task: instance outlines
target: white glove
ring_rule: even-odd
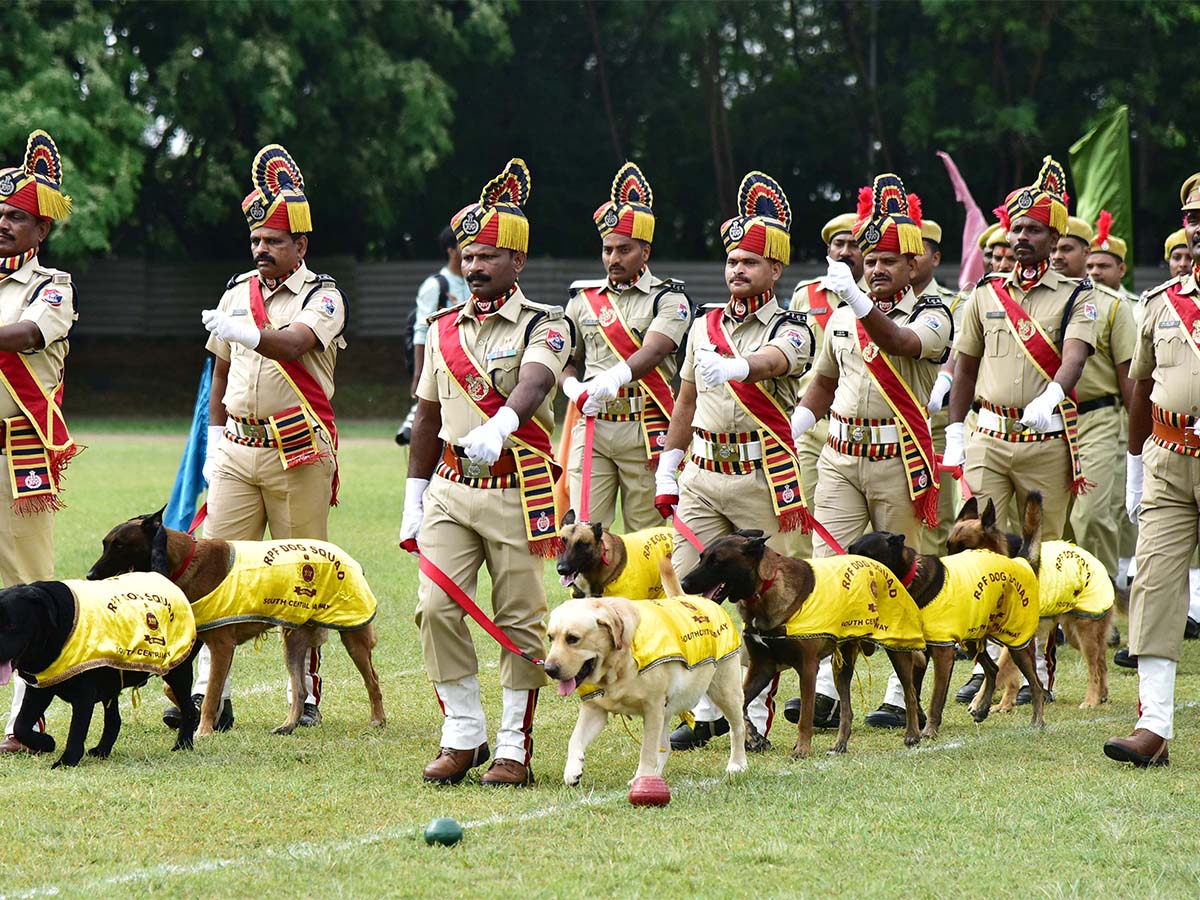
[[[202,474],[206,483],[211,484],[213,477],[218,446],[223,439],[224,425],[209,425],[207,429],[207,439],[204,463],[202,469]]]
[[[630,368],[624,360],[606,370],[602,371],[584,384],[584,388],[588,393],[590,399],[594,398],[599,401],[605,401],[614,399],[621,387],[632,381],[632,373]]]
[[[791,427],[793,439],[795,442],[815,424],[816,420],[815,414],[807,407],[798,404],[791,417]]]
[[[504,442],[519,427],[519,419],[516,412],[510,407],[504,406],[487,421],[473,429],[462,439],[462,445],[469,459],[477,463],[492,464],[499,458]]]
[[[1056,414],[1058,406],[1065,396],[1062,387],[1056,382],[1051,381],[1045,389],[1026,406],[1020,422],[1038,432],[1044,433],[1050,430],[1050,420]]]
[[[677,480],[678,474],[678,467],[684,456],[684,450],[680,449],[663,450],[660,456],[655,475],[655,506],[664,519],[670,518],[673,513],[673,509],[679,500],[679,492]]]
[[[731,380],[742,381],[749,375],[749,361],[742,357],[726,358],[711,350],[697,350],[695,356],[695,368],[704,384],[709,389],[715,388]]]
[[[1142,503],[1144,480],[1143,460],[1141,455],[1136,455],[1126,452],[1126,465],[1127,469],[1125,495],[1125,507],[1129,520],[1136,525]]]
[[[850,306],[856,317],[861,319],[868,315],[874,305],[870,297],[858,286],[848,265],[827,256],[827,274],[823,279],[823,283],[827,290],[831,290]]]
[[[416,540],[423,518],[423,499],[424,493],[429,484],[429,479],[409,477],[406,480],[403,514],[399,537],[400,546],[409,552],[416,552]]]
[[[564,395],[573,403],[577,403],[579,398],[586,389],[583,383],[573,376],[564,379],[561,387]]]
[[[939,372],[931,389],[927,404],[927,410],[930,416],[934,415],[941,410],[949,394],[952,384],[952,376],[946,371]]]
[[[258,346],[261,338],[261,332],[252,321],[239,321],[240,317],[235,317],[218,309],[202,311],[202,321],[209,332],[215,334],[219,339],[229,342],[237,342],[253,350]]]
[[[943,453],[942,465],[948,467],[961,467],[965,462],[964,439],[964,426],[962,422],[948,424],[945,429],[945,449]]]

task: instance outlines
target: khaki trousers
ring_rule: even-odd
[[[902,458],[871,460],[841,453],[827,445],[819,458],[819,478],[821,489],[814,508],[814,516],[844,548],[868,531],[880,530],[903,534],[907,543],[921,552],[930,552],[925,548],[932,540],[930,531],[922,525],[916,514],[907,486],[907,475]],[[814,557],[833,556],[836,551],[819,538],[814,537]]]
[[[1125,465],[1125,445],[1121,440],[1122,410],[1114,406],[1089,412],[1079,417],[1079,445],[1083,475],[1092,485],[1086,493],[1074,498],[1070,515],[1070,526],[1075,543],[1092,553],[1102,562],[1111,577],[1116,577],[1119,556],[1120,520],[1128,520],[1124,510]]]
[[[741,529],[760,529],[768,538],[768,545],[779,553],[790,556],[798,556],[797,547],[801,533],[799,529],[781,534],[771,498],[771,490],[761,468],[746,474],[723,474],[702,469],[693,461],[689,461],[678,480],[680,497],[676,513],[696,535],[702,545]],[[672,564],[678,577],[682,578],[696,566],[700,553],[676,530],[672,558]]]
[[[1174,453],[1147,440],[1143,451],[1144,487],[1137,545],[1138,568],[1131,590],[1129,617],[1129,654],[1179,660],[1190,597],[1188,569],[1197,546],[1200,523],[1200,459]]]
[[[617,422],[597,419],[595,423],[589,503],[589,520],[611,528],[615,520],[618,492],[620,496],[624,532],[629,532],[661,526],[662,518],[654,507],[655,487],[655,473],[653,468],[648,468],[643,429],[640,421]],[[585,419],[580,417],[572,431],[571,451],[568,463],[570,503],[578,516],[580,510],[581,480],[584,451]]]
[[[422,553],[473,599],[477,596],[479,567],[485,564],[493,582],[491,602],[494,622],[522,651],[541,657],[545,651],[545,620],[548,610],[543,580],[544,560],[529,551],[520,488],[486,489],[472,487],[434,475],[424,499],[424,519],[417,539]],[[427,673],[434,683],[452,682],[478,674],[478,661],[463,609],[425,576],[420,577],[415,618],[420,634]],[[503,687],[531,691],[547,684],[543,670],[509,651],[500,651],[500,679]]]
[[[1071,479],[1069,451],[1065,437],[1042,441],[1022,443],[1010,442],[976,431],[967,446],[965,478],[972,492],[983,505],[989,498],[995,503],[998,525],[1018,535],[1021,531],[1021,512],[1030,491],[1037,490],[1043,494],[1043,540],[1061,540],[1065,525],[1068,506],[1072,496],[1070,489]],[[1017,518],[1013,521],[1010,504],[1016,498]]]
[[[940,493],[938,512],[939,523],[937,528],[930,530],[926,552],[942,554],[945,550],[947,540],[961,501],[959,485],[954,476],[948,473],[939,473]],[[931,418],[931,433],[936,456],[941,456],[945,449],[945,429],[949,421],[948,409],[942,409]]]
[[[827,417],[818,421],[801,437],[796,446],[806,504],[811,511],[814,507],[816,492],[819,481],[818,461],[821,453],[826,444],[829,430],[829,419]],[[813,535],[801,533],[796,540],[796,556],[809,559],[813,553]]]

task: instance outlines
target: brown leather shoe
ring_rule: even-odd
[[[479,783],[489,786],[515,786],[532,785],[535,780],[531,769],[518,761],[505,758],[497,758],[481,778]]]
[[[0,754],[21,753],[25,753],[33,755],[37,755],[38,751],[26,746],[19,741],[12,735],[7,735],[4,740],[0,744]]]
[[[1169,766],[1168,744],[1166,740],[1146,729],[1138,728],[1127,738],[1110,738],[1103,746],[1105,755],[1114,760],[1121,762],[1128,762],[1138,767]]]
[[[442,747],[437,757],[424,768],[423,776],[426,781],[443,784],[456,784],[462,781],[469,770],[484,763],[490,756],[489,746],[486,742],[473,749],[463,750]]]

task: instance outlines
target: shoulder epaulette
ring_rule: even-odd
[[[1104,285],[1092,282],[1092,289],[1113,299],[1121,299],[1122,295],[1118,292]]]
[[[229,279],[226,286],[227,290],[231,289],[239,283],[248,280],[251,275],[256,274],[253,272],[244,272],[242,273],[236,274]]]
[[[685,282],[680,279],[671,278],[659,279],[655,277],[653,287],[659,287],[664,291],[670,291],[684,293],[686,294]]]
[[[330,275],[322,273],[310,273],[312,276],[312,280],[316,281],[320,287],[336,287],[336,280]]]
[[[428,316],[426,319],[427,322],[431,322],[441,317],[450,313],[456,313],[460,311],[465,304],[464,303],[460,303],[436,311]]]
[[[1143,295],[1146,300],[1158,294],[1163,292],[1171,286],[1178,284],[1182,281],[1182,276],[1176,276],[1146,291]]]
[[[569,287],[568,294],[569,298],[573,298],[578,293],[583,290],[590,288],[600,288],[607,285],[607,279],[580,279],[572,282]]]
[[[719,301],[717,302],[713,302],[702,304],[701,309],[719,309],[725,307],[729,301]]]
[[[977,287],[983,286],[989,279],[998,279],[1002,280],[1006,278],[1008,273],[1002,272],[992,272],[990,273],[986,273],[977,283]]]
[[[523,307],[531,309],[548,316],[552,319],[558,319],[565,317],[565,311],[564,307],[553,304],[546,304],[533,301],[524,296],[521,301]]]

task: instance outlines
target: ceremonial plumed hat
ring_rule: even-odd
[[[62,169],[60,156],[54,141],[46,131],[36,130],[29,135],[23,162],[20,166],[0,169],[0,202],[22,209],[44,219],[56,219],[65,218],[71,210],[71,198],[61,192]]]
[[[789,202],[782,188],[777,181],[762,172],[752,171],[743,178],[739,190],[738,200],[739,214],[723,223],[720,232],[726,253],[742,249],[785,264],[790,263],[790,235],[791,215]]]
[[[1083,242],[1086,246],[1090,246],[1095,236],[1095,233],[1091,225],[1083,219],[1073,216],[1069,216],[1067,222],[1067,229],[1063,236],[1075,238]]]
[[[1186,211],[1200,209],[1200,172],[1197,172],[1184,181],[1180,191],[1181,203],[1181,210]]]
[[[821,230],[821,237],[824,243],[828,246],[834,236],[843,232],[848,232],[853,234],[854,226],[857,220],[857,216],[853,213],[845,213],[834,217],[824,224]]]
[[[1003,226],[998,223],[994,223],[981,232],[977,240],[977,245],[981,250],[990,245],[989,241],[997,232],[1003,230]]]
[[[1062,166],[1047,154],[1036,180],[1031,185],[1012,191],[1006,199],[1001,220],[1006,230],[1011,226],[1011,221],[1022,216],[1028,216],[1063,234],[1067,232],[1067,205],[1069,198],[1066,192],[1066,177]]]
[[[522,210],[529,197],[531,189],[531,176],[524,159],[514,158],[509,160],[504,169],[483,188],[479,201],[462,208],[450,219],[459,247],[465,248],[474,242],[503,249],[527,252],[529,239],[529,223]]]
[[[924,218],[920,224],[921,237],[932,241],[940,245],[942,238],[942,227],[936,221]]]
[[[858,221],[855,227],[855,237],[864,254],[877,250],[920,256],[924,253],[921,230],[921,208],[919,198],[914,194],[906,194],[901,178],[891,172],[876,176],[872,187],[859,189]]]
[[[313,229],[310,207],[304,192],[304,178],[298,166],[285,148],[278,144],[268,144],[260,150],[252,163],[251,176],[253,190],[242,200],[242,208],[248,225],[251,231],[261,227],[275,228],[293,233],[311,233]]]
[[[611,186],[611,198],[600,206],[592,216],[602,237],[612,233],[625,235],[648,243],[652,241],[655,222],[653,211],[653,193],[645,176],[635,163],[626,162],[617,173]]]
[[[1108,210],[1101,210],[1096,225],[1095,235],[1090,244],[1090,249],[1094,252],[1103,252],[1111,254],[1124,262],[1127,250],[1125,241],[1111,234],[1112,216]]]
[[[1172,251],[1179,246],[1187,247],[1187,240],[1185,230],[1181,228],[1167,236],[1164,243],[1164,260],[1169,261]]]

